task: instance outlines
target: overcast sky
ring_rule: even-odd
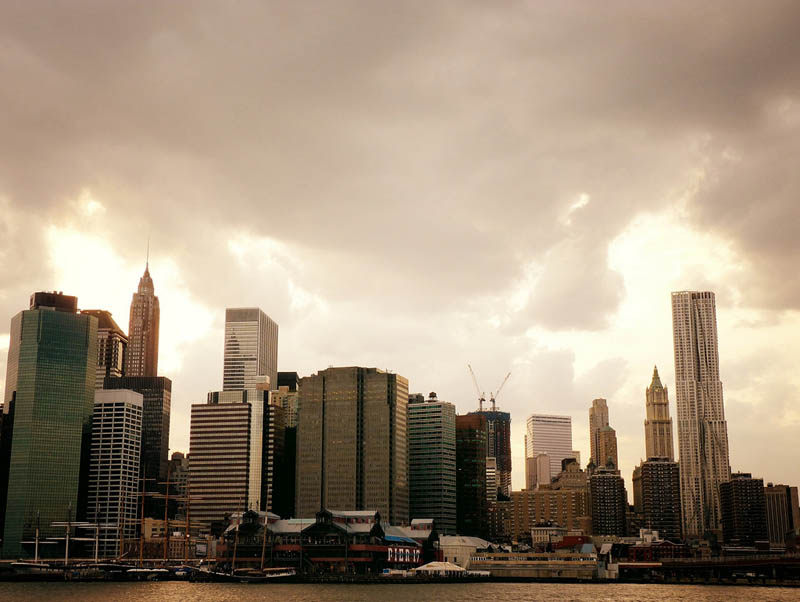
[[[279,368],[307,375],[331,365],[371,365],[407,376],[412,391],[435,391],[464,413],[477,407],[467,362],[488,394],[512,371],[498,404],[512,414],[513,488],[524,487],[523,436],[528,413],[571,414],[575,446],[588,461],[588,408],[595,397],[606,397],[619,440],[621,470],[627,480],[644,452],[645,389],[657,363],[675,414],[670,291],[696,289],[716,291],[720,357],[732,468],[779,482],[800,485],[800,277],[800,3],[796,2],[454,2],[32,2],[1,0],[0,5],[0,379],[4,379],[10,317],[26,307],[31,291],[57,289],[78,296],[81,308],[106,308],[126,330],[129,304],[144,266],[147,237],[151,239],[150,268],[161,305],[160,373],[173,379],[171,448],[188,451],[189,407],[221,387],[224,307],[258,305],[280,325]]]

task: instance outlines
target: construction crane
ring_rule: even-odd
[[[478,395],[479,407],[479,411],[483,411],[483,403],[486,401],[485,394],[481,389],[478,383],[474,372],[470,364],[468,364],[468,368],[470,372],[474,386]]]
[[[505,377],[501,384],[498,388],[496,392],[490,395],[490,400],[492,407],[492,412],[496,411],[496,399],[499,395],[504,386],[508,380],[512,372],[509,372]]]

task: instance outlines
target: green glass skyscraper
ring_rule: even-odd
[[[37,520],[41,538],[63,536],[63,527],[51,528],[51,522],[73,519],[86,502],[78,497],[86,491],[84,479],[88,478],[88,460],[94,399],[95,366],[97,362],[97,317],[77,313],[77,298],[57,293],[35,293],[31,298],[30,309],[21,312],[12,319],[7,371],[4,411],[13,405],[14,419],[8,477],[8,489],[3,541],[3,556],[7,558],[31,556],[32,546],[23,546],[23,541],[33,541]]]

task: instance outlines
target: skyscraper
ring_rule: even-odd
[[[114,320],[110,312],[103,310],[81,310],[81,313],[95,316],[98,320],[98,358],[96,372],[95,389],[102,389],[105,377],[120,377],[124,375],[125,359],[128,342],[128,338]]]
[[[600,429],[597,435],[597,458],[595,461],[598,466],[612,466],[616,469],[619,468],[618,463],[618,457],[616,431],[610,426],[606,425]]]
[[[488,504],[486,489],[486,445],[488,428],[486,417],[481,413],[472,413],[456,417],[456,467],[457,513],[457,531],[459,535],[485,537],[487,533]]]
[[[130,310],[130,316],[128,336],[128,345],[125,363],[125,375],[133,377],[157,377],[158,367],[159,327],[160,316],[159,299],[154,293],[154,286],[149,271],[149,262],[143,275],[140,279],[137,292],[133,294]]]
[[[296,513],[298,517],[313,517],[320,508],[347,510],[376,510],[392,524],[407,524],[409,519],[407,432],[408,381],[404,377],[372,368],[354,367],[327,368],[300,380],[300,388],[297,445]]]
[[[189,487],[192,519],[206,524],[223,519],[225,515],[236,511],[253,510],[271,510],[275,479],[275,468],[282,462],[284,421],[282,408],[269,403],[269,391],[249,389],[232,391],[210,392],[206,404],[192,404],[191,411],[189,469]]]
[[[455,406],[451,403],[439,400],[432,392],[427,401],[420,395],[409,395],[408,415],[409,491],[410,518],[431,518],[435,520],[438,532],[446,534],[456,534],[456,447]]]
[[[721,523],[719,486],[730,479],[727,427],[724,414],[722,383],[719,378],[719,362],[715,299],[714,292],[672,292],[672,311],[678,423],[679,456],[684,537],[700,537],[710,530],[720,531]]]
[[[600,467],[589,478],[593,534],[598,535],[611,535],[624,536],[626,532],[626,525],[627,497],[623,478],[619,475],[619,471],[610,468]]]
[[[278,325],[259,308],[226,308],[224,350],[223,383],[223,391],[236,390],[255,389],[263,376],[269,377],[269,389],[278,389],[277,359],[278,351]]]
[[[512,468],[510,436],[511,432],[510,423],[510,413],[493,410],[481,410],[475,413],[483,415],[487,421],[487,458],[496,458],[496,482],[498,491],[502,496],[509,497],[511,490],[511,472]]]
[[[606,399],[602,398],[597,398],[592,401],[592,406],[589,410],[589,427],[591,460],[597,465],[602,465],[604,462],[598,454],[599,450],[599,434],[602,428],[609,425],[609,413]]]
[[[729,543],[737,543],[743,545],[752,545],[757,541],[768,541],[768,530],[766,516],[766,503],[763,479],[753,478],[750,473],[733,473],[729,481],[720,484],[720,502],[722,510],[722,519],[724,542]]]
[[[769,540],[771,544],[785,544],[788,533],[800,528],[800,504],[798,500],[798,488],[779,484],[768,483],[764,489],[766,508],[766,515]]]
[[[57,293],[35,293],[31,298],[30,309],[19,313],[11,320],[4,411],[14,410],[14,419],[9,468],[8,489],[3,542],[3,556],[17,558],[33,552],[23,548],[23,541],[32,541],[38,516],[42,538],[63,535],[63,529],[51,527],[53,521],[75,520],[79,512],[85,510],[97,355],[97,317],[77,313],[77,298]]]
[[[137,513],[138,505],[140,448],[142,424],[142,395],[129,390],[99,390],[95,391],[87,512],[89,521],[98,525],[98,553],[104,557],[117,557],[120,552],[120,533],[124,539],[134,539],[137,529]]]
[[[571,416],[532,414],[527,419],[526,457],[534,458],[539,454],[547,454],[550,461],[550,476],[554,477],[561,472],[561,463],[563,459],[574,456],[572,445]]]
[[[171,393],[172,381],[166,377],[134,377],[127,376],[119,378],[109,377],[104,379],[103,389],[128,389],[143,395],[143,417],[140,470],[150,478],[157,478],[161,481],[165,481],[167,474],[170,424],[171,406]]]
[[[642,526],[649,529],[657,530],[662,538],[676,542],[681,539],[681,517],[679,468],[677,463],[666,458],[652,458],[638,466],[634,474],[634,500],[637,513],[640,513]]]
[[[665,458],[674,461],[672,425],[672,420],[669,413],[668,393],[667,388],[663,386],[660,380],[657,368],[655,366],[651,384],[646,390],[646,415],[645,426],[646,458],[658,457]]]

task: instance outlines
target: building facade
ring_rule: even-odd
[[[493,410],[483,410],[475,413],[483,414],[487,422],[487,445],[486,454],[487,458],[495,458],[496,466],[496,484],[497,492],[502,496],[507,497],[511,490],[511,476],[512,468],[510,439],[511,435],[511,429],[510,424],[511,420],[510,413]],[[497,498],[496,493],[493,499]]]
[[[602,465],[604,461],[602,456],[599,452],[599,435],[602,428],[609,426],[609,413],[606,399],[602,398],[597,398],[592,401],[592,405],[589,410],[590,458],[596,465]]]
[[[645,528],[658,531],[662,538],[675,542],[680,541],[682,536],[680,497],[680,487],[679,464],[666,458],[652,458],[638,466],[638,486],[636,475],[634,477],[634,505],[641,518],[641,525]]]
[[[456,487],[457,509],[457,534],[467,536],[484,537],[487,533],[488,503],[486,489],[486,443],[488,436],[487,418],[481,413],[471,413],[466,415],[456,416]]]
[[[98,358],[96,372],[95,389],[102,389],[105,377],[119,377],[124,376],[125,360],[128,342],[128,338],[114,320],[110,312],[103,310],[81,310],[81,314],[94,315],[98,320]]]
[[[490,531],[489,536],[493,539],[519,541],[531,537],[531,530],[538,524],[548,522],[573,531],[584,531],[589,524],[590,509],[587,489],[555,489],[543,488],[536,491],[525,490],[512,492],[509,501],[498,502],[492,505],[489,519]]]
[[[769,537],[766,516],[766,503],[763,479],[753,478],[750,473],[733,473],[729,481],[720,484],[720,498],[722,510],[722,519],[723,535],[725,543],[733,543],[741,545],[752,545],[758,541],[767,541]]]
[[[223,371],[223,391],[236,390],[255,389],[259,383],[263,382],[263,376],[269,377],[269,389],[276,389],[278,380],[277,366],[278,348],[278,325],[259,308],[226,308]]]
[[[121,551],[120,535],[125,539],[133,539],[137,532],[137,510],[139,506],[139,466],[142,424],[143,399],[141,394],[128,390],[96,390],[94,405],[87,513],[89,522],[98,525],[97,541],[99,555],[103,557],[117,557]]]
[[[779,545],[785,544],[789,533],[800,528],[800,503],[798,499],[798,488],[785,485],[768,483],[764,490],[765,496],[767,529],[770,543]]]
[[[721,510],[719,496],[720,484],[730,479],[727,427],[724,412],[722,384],[719,377],[719,359],[715,299],[714,292],[672,292],[672,308],[679,453],[682,504],[683,530],[686,537],[701,537],[708,531],[718,531],[721,526]]]
[[[432,392],[427,401],[420,395],[410,395],[408,407],[409,501],[411,519],[433,518],[439,532],[445,534],[455,534],[457,514],[456,492],[456,416],[454,404],[440,400]]]
[[[272,393],[272,402],[284,409],[287,428],[293,428],[297,427],[297,420],[299,397],[299,378],[297,372],[278,372],[277,380],[277,384]]]
[[[18,313],[11,321],[4,408],[5,415],[13,409],[14,419],[8,473],[7,497],[2,554],[9,559],[33,555],[33,548],[22,543],[33,540],[38,519],[41,538],[58,537],[64,530],[50,526],[53,521],[73,520],[85,510],[97,357],[97,317],[77,313],[77,298],[57,293],[35,293],[31,298],[30,309]]]
[[[154,293],[154,287],[148,264],[143,275],[140,279],[137,292],[133,294],[130,311],[127,352],[125,358],[125,375],[133,377],[156,377],[158,372],[158,359],[160,312],[159,299]]]
[[[261,389],[209,392],[206,404],[193,404],[191,410],[189,473],[188,487],[192,520],[208,525],[223,518],[232,512],[250,510],[271,510],[276,466],[280,463],[283,450],[284,421],[282,408],[269,403],[269,391]]]
[[[189,474],[189,461],[187,456],[182,452],[177,451],[172,453],[168,465],[168,478],[173,490],[177,494],[178,500],[177,504],[178,508],[177,515],[184,518],[187,506],[187,501]]]
[[[526,443],[528,447],[525,457],[534,458],[539,454],[547,454],[550,462],[550,477],[556,476],[561,470],[561,463],[564,458],[574,457],[572,442],[571,417],[565,416],[538,414],[531,414],[527,420]]]
[[[600,467],[591,476],[589,480],[591,503],[592,526],[594,535],[607,535],[626,536],[626,513],[628,508],[627,497],[623,479],[615,469]]]
[[[598,457],[596,461],[598,466],[606,466],[618,468],[618,456],[616,431],[610,426],[606,425],[600,429],[597,435],[597,451]]]
[[[408,381],[404,377],[373,368],[353,367],[328,368],[301,380],[298,413],[296,477],[296,515],[302,518],[312,517],[322,507],[356,510],[376,509],[393,524],[403,525],[409,522],[409,498],[407,432]]]
[[[103,388],[108,389],[128,389],[143,395],[143,419],[140,469],[148,478],[156,478],[160,481],[165,481],[167,473],[171,407],[171,395],[172,381],[166,377],[144,377],[126,376],[119,378],[105,377]]]
[[[674,460],[672,423],[669,410],[668,389],[662,385],[656,366],[654,368],[651,384],[646,390],[646,417],[645,424],[646,457],[651,458],[655,457],[666,458],[670,461]]]

